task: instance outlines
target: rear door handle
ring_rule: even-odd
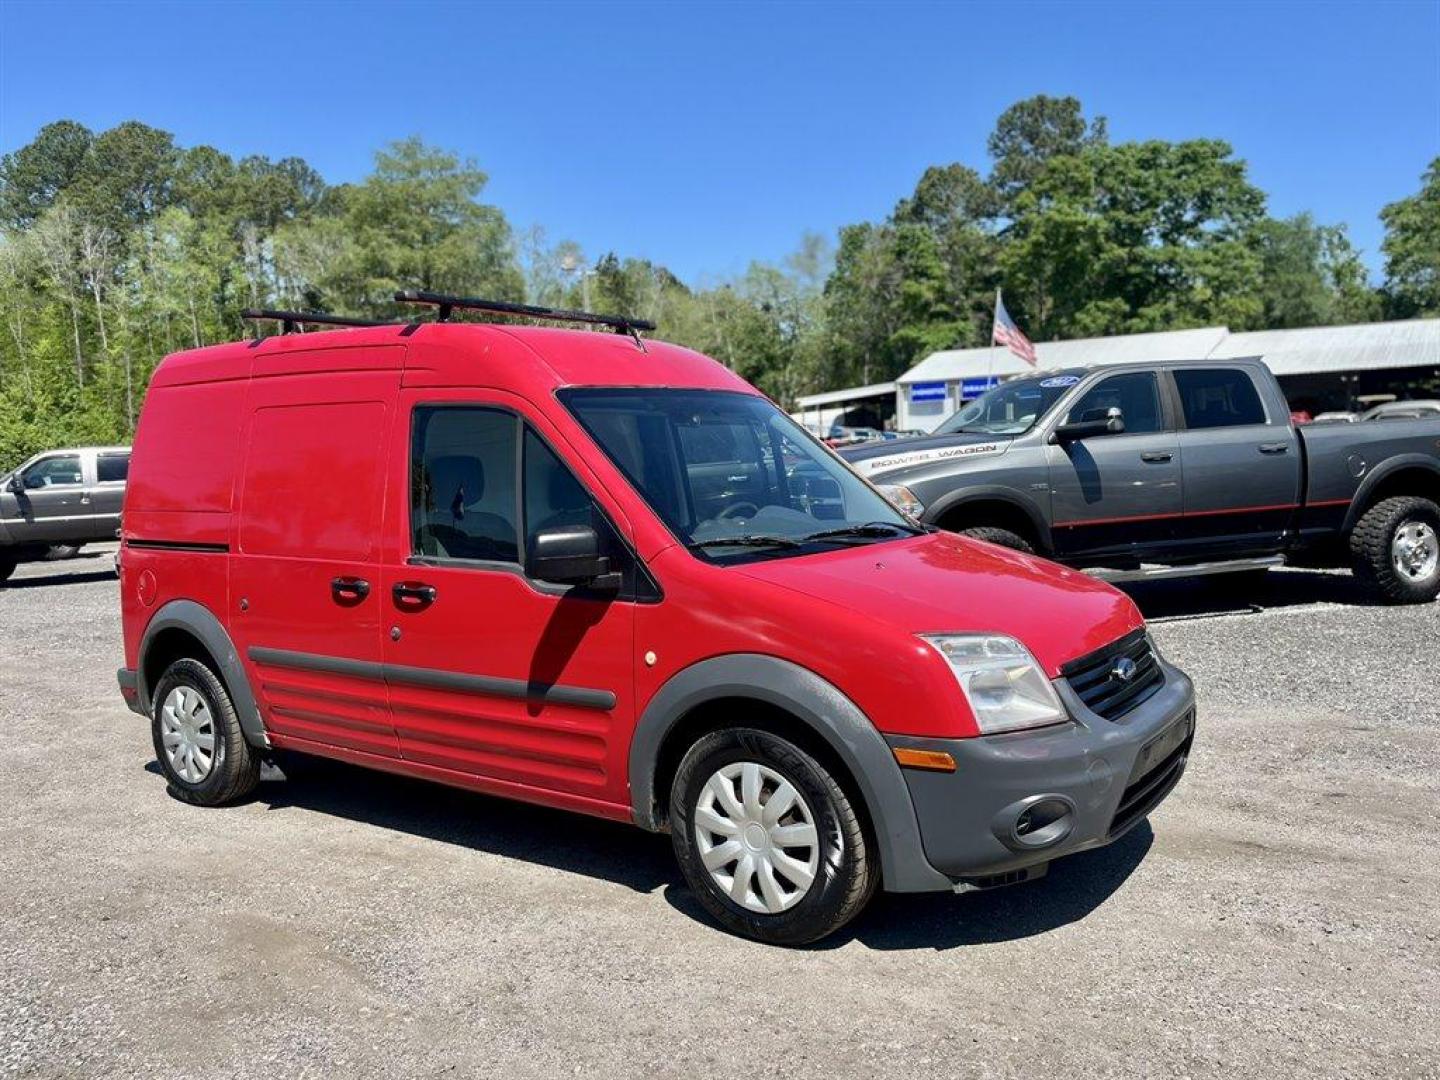
[[[392,594],[395,602],[409,606],[427,606],[435,601],[437,594],[436,587],[424,583],[410,582],[397,582],[392,588]]]
[[[1170,462],[1173,457],[1172,452],[1164,451],[1154,451],[1150,452],[1142,452],[1141,457],[1142,461],[1150,463],[1161,463]]]
[[[1289,444],[1284,442],[1272,443],[1260,444],[1258,447],[1259,452],[1263,454],[1283,454],[1288,452]]]
[[[351,602],[358,602],[364,600],[370,593],[370,586],[369,582],[359,578],[351,577],[337,577],[332,579],[330,585],[333,597],[338,601]]]

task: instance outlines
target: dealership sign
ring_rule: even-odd
[[[919,382],[910,384],[910,402],[914,404],[932,402],[943,402],[946,398],[946,383],[941,381],[933,382]]]
[[[961,400],[967,400],[981,395],[993,387],[998,386],[1001,380],[995,376],[964,379],[961,383]]]

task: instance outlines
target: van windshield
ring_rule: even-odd
[[[703,559],[729,563],[813,552],[844,544],[880,542],[922,532],[767,399],[737,392],[638,388],[561,390],[560,399],[678,539]]]
[[[1084,371],[1073,370],[1026,378],[1009,380],[964,406],[936,429],[935,434],[967,432],[1001,435],[1019,435],[1029,431],[1080,378]]]

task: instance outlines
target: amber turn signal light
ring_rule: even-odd
[[[956,771],[956,762],[948,752],[901,747],[893,748],[894,758],[901,767],[935,771],[952,772]]]

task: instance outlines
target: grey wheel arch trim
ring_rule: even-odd
[[[944,496],[924,509],[921,520],[929,524],[938,524],[940,519],[958,508],[974,503],[987,502],[998,502],[1005,503],[1020,511],[1030,520],[1040,551],[1048,552],[1053,550],[1050,530],[1044,515],[1034,501],[1012,488],[988,485],[976,487],[966,487]]]
[[[701,661],[672,676],[651,699],[637,723],[630,750],[629,775],[634,822],[653,832],[661,828],[654,780],[661,747],[674,725],[694,708],[708,701],[731,697],[749,697],[784,709],[818,735],[845,764],[859,787],[878,845],[885,889],[894,893],[951,889],[953,882],[932,867],[924,855],[916,814],[908,788],[889,747],[869,719],[840,690],[811,671],[784,660],[760,654],[733,654]]]
[[[1377,486],[1400,470],[1415,469],[1431,473],[1436,481],[1440,483],[1440,463],[1426,455],[1413,453],[1399,455],[1385,460],[1372,472],[1365,476],[1355,493],[1342,525],[1342,532],[1348,535],[1363,514],[1371,506],[1371,497]],[[1416,497],[1428,497],[1422,493],[1416,492]]]
[[[236,648],[218,619],[204,605],[188,600],[174,600],[164,605],[152,618],[147,626],[140,645],[136,674],[138,702],[149,716],[152,688],[147,683],[145,672],[147,654],[154,640],[162,631],[173,628],[185,630],[201,642],[219,667],[218,674],[229,692],[247,742],[256,747],[266,748],[270,745],[256,701]]]

